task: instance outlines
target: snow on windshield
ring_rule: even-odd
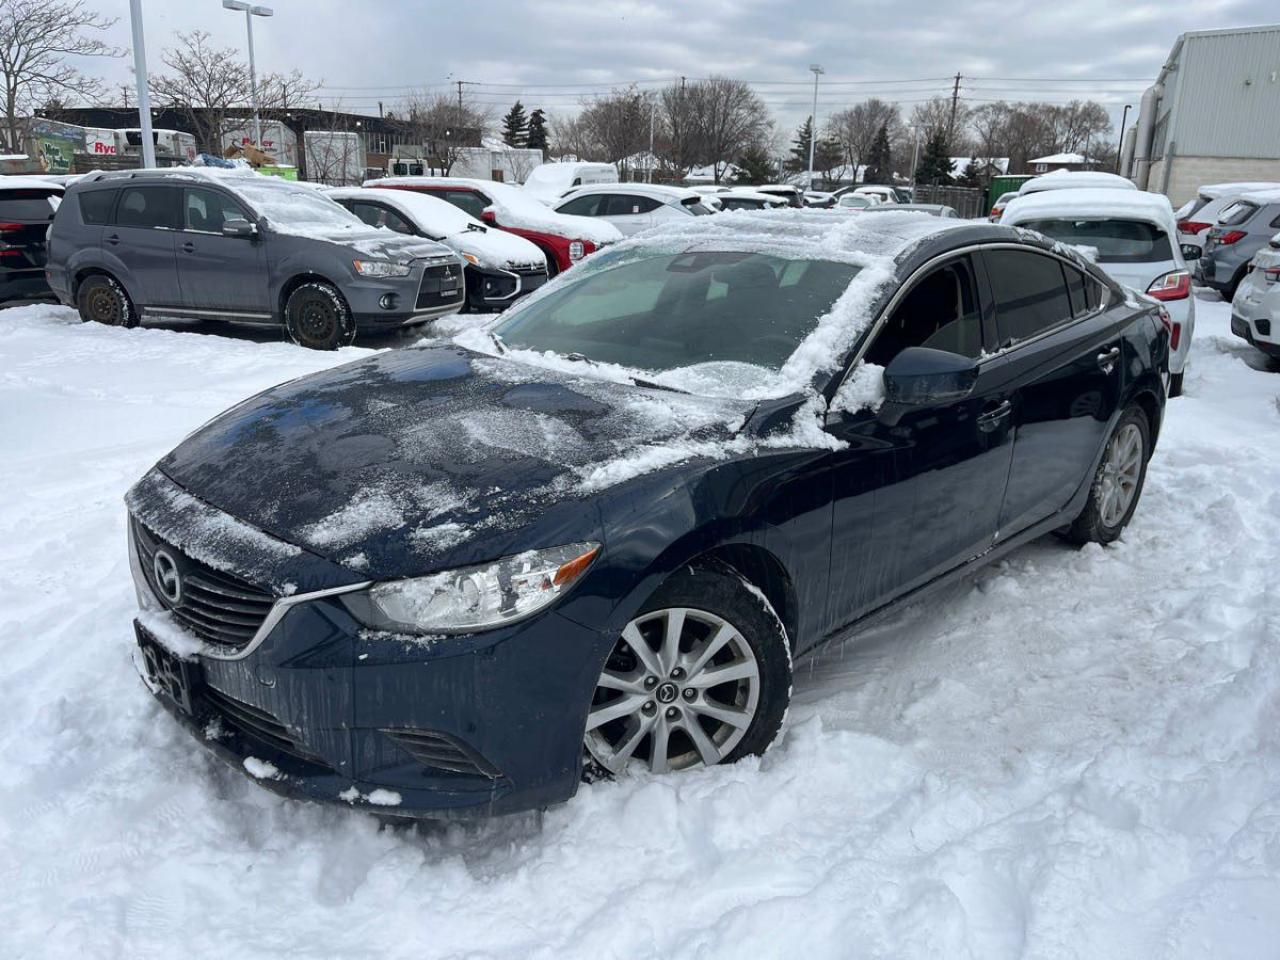
[[[249,202],[259,214],[267,218],[272,229],[279,233],[302,236],[329,235],[343,232],[362,233],[370,230],[363,222],[332,200],[309,188],[286,186],[284,181],[266,182],[242,177],[223,181]]]

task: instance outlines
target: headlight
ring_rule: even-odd
[[[572,241],[569,245],[568,251],[569,253],[569,258],[573,261],[581,260],[585,254],[585,247],[583,241]]]
[[[461,255],[467,262],[473,265],[479,265],[480,262],[477,256],[468,252],[462,252]]]
[[[459,633],[494,627],[522,619],[542,609],[564,594],[585,572],[599,553],[599,544],[586,542],[523,553],[487,564],[438,573],[424,577],[380,583],[366,591],[347,595],[344,600],[353,613],[370,628],[400,633]]]
[[[354,260],[353,264],[357,273],[362,276],[380,278],[409,276],[411,269],[410,265],[386,261]]]

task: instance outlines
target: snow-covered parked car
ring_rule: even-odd
[[[1270,239],[1267,246],[1261,249],[1253,256],[1251,269],[1239,286],[1231,303],[1232,314],[1231,325],[1232,332],[1242,337],[1272,358],[1280,360],[1280,232]]]
[[[589,162],[561,161],[540,164],[529,173],[523,184],[524,191],[548,206],[552,206],[567,193],[579,187],[588,185],[617,183],[619,179],[617,168],[613,164]]]
[[[1209,232],[1225,209],[1243,194],[1264,191],[1280,191],[1280,182],[1229,182],[1202,186],[1198,188],[1196,197],[1184,204],[1175,214],[1178,227],[1180,244],[1197,247],[1203,252]]]
[[[602,253],[479,329],[295,379],[243,402],[190,435],[128,492],[130,563],[138,594],[137,661],[154,696],[206,747],[271,790],[398,816],[495,815],[571,798],[585,773],[665,772],[731,762],[764,752],[777,735],[791,696],[792,660],[845,636],[872,613],[918,599],[1052,530],[1078,543],[1114,541],[1136,510],[1164,412],[1168,336],[1153,301],[1134,299],[1075,251],[1028,232],[907,213],[847,219],[824,211],[785,211],[690,218]]]
[[[449,247],[465,261],[466,303],[469,310],[480,311],[505,309],[518,298],[543,285],[548,279],[546,256],[533,243],[511,233],[487,226],[455,206],[435,197],[410,191],[375,190],[368,188],[335,188],[326,194],[371,226],[437,241]]]
[[[618,183],[582,187],[573,191],[553,207],[557,213],[597,218],[607,221],[626,236],[672,221],[714,212],[701,194],[688,189],[637,183]]]
[[[1035,192],[1012,200],[1002,215],[1001,224],[1034,230],[1063,243],[1094,249],[1096,262],[1119,282],[1162,302],[1172,323],[1170,358],[1170,396],[1180,395],[1195,325],[1195,302],[1191,294],[1191,275],[1177,240],[1177,229],[1170,203],[1163,195],[1132,189],[1082,188]]]
[[[49,229],[47,278],[60,302],[78,309],[83,320],[131,328],[150,316],[280,325],[294,342],[313,349],[331,349],[350,343],[357,333],[421,323],[460,309],[464,297],[462,264],[450,248],[433,241],[372,229],[318,189],[249,171],[194,167],[91,174],[70,185]]]
[[[1017,192],[1019,197],[1037,193],[1062,190],[1095,189],[1137,190],[1136,184],[1126,178],[1115,174],[1099,171],[1073,171],[1060,170],[1035,177],[1022,183]]]
[[[450,203],[476,219],[529,240],[545,254],[551,277],[563,271],[602,247],[622,239],[622,234],[610,224],[593,218],[571,216],[554,212],[520,187],[480,179],[436,177],[389,177],[365,182],[364,187],[410,191],[427,194]]]
[[[791,207],[788,199],[773,194],[759,192],[753,187],[749,188],[735,188],[715,195],[715,199],[719,201],[722,211],[776,209]]]

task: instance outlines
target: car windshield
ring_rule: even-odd
[[[799,260],[745,252],[688,252],[633,260],[584,277],[511,312],[492,332],[509,348],[549,351],[569,357],[662,372],[708,364],[749,365],[776,373],[847,288],[859,269],[856,265],[817,260]]]
[[[367,230],[367,226],[354,215],[334,201],[308,187],[291,188],[273,183],[259,183],[250,178],[244,178],[246,182],[236,182],[233,186],[234,191],[245,198],[261,216],[265,216],[271,226],[281,232],[305,234],[318,233],[323,234],[352,229]]]
[[[1119,263],[1149,263],[1173,260],[1170,238],[1158,226],[1144,221],[1116,219],[1097,220],[1045,219],[1021,222],[1018,226],[1037,231],[1051,238],[1067,244],[1095,247],[1100,261]]]

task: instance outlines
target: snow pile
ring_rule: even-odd
[[[884,367],[864,361],[859,363],[850,376],[841,384],[832,400],[831,409],[838,412],[855,413],[864,409],[878,410],[885,398],[884,378]]]
[[[366,814],[283,799],[211,756],[167,716],[139,683],[129,657],[134,599],[125,550],[123,491],[190,429],[249,393],[356,353],[324,354],[233,338],[81,325],[72,312],[44,306],[7,309],[0,347],[0,401],[9,412],[0,477],[10,494],[0,506],[0,695],[7,708],[0,730],[0,939],[10,957],[172,957],[205,942],[227,957],[660,957],[953,958],[1131,958],[1250,960],[1274,955],[1280,930],[1280,672],[1280,376],[1230,331],[1227,304],[1201,301],[1184,397],[1171,402],[1142,503],[1122,542],[1078,551],[1047,537],[922,604],[897,611],[853,645],[796,663],[795,701],[778,745],[763,759],[662,779],[635,776],[586,786],[566,806],[482,824],[388,829]]]

